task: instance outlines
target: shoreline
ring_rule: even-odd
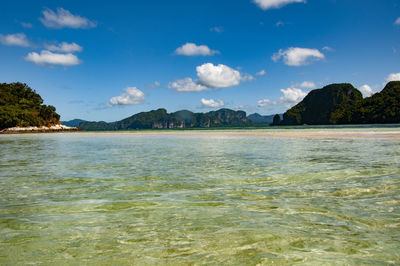
[[[76,127],[70,127],[62,125],[54,125],[49,127],[44,126],[40,127],[35,126],[25,127],[13,127],[0,130],[0,134],[16,134],[35,133],[48,133],[53,132],[80,131],[82,130]]]
[[[157,136],[171,136],[194,137],[208,137],[212,138],[229,137],[263,137],[282,138],[305,139],[341,139],[390,140],[400,140],[400,128],[394,128],[383,130],[380,128],[372,129],[374,128],[362,129],[352,128],[342,129],[272,129],[260,129],[238,130],[223,129],[217,130],[168,130],[118,131],[80,131],[79,129],[67,127],[67,130],[39,131],[15,131],[4,133],[2,134],[20,134],[31,133],[31,134],[48,132],[61,133],[64,131],[71,132],[67,134],[73,137],[86,136],[84,137],[100,136],[130,136],[134,137]]]

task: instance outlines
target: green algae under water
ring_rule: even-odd
[[[217,134],[105,134],[89,133],[6,135],[0,137],[0,265],[35,264],[136,265],[239,264],[243,265],[298,264],[328,265],[355,264],[400,264],[400,139],[312,138],[226,135],[222,131]]]

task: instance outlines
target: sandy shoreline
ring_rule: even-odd
[[[35,133],[59,132],[68,131],[77,131],[81,130],[75,127],[70,127],[62,125],[54,125],[49,127],[43,126],[39,127],[35,126],[25,127],[16,127],[8,128],[1,130],[0,129],[0,134],[6,134]]]
[[[400,140],[400,128],[396,128],[394,129],[381,129],[377,130],[369,129],[358,130],[350,129],[343,130],[333,129],[316,130],[302,129],[262,129],[256,130],[253,129],[247,130],[172,130],[124,131],[109,131],[105,132],[97,131],[64,132],[71,136],[118,136],[122,135],[129,136],[154,136],[161,135],[165,136],[200,137],[247,137],[266,137],[289,138],[318,139],[377,139]],[[52,133],[52,135],[62,134],[62,132],[57,133]]]

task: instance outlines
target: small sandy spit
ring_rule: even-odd
[[[52,132],[71,131],[78,131],[79,129],[75,127],[70,127],[62,125],[55,125],[48,127],[44,126],[40,127],[35,126],[25,127],[17,127],[7,128],[0,131],[0,134],[8,134],[25,133],[29,133],[48,132]]]

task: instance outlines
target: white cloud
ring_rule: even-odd
[[[196,92],[208,90],[224,88],[238,85],[242,81],[250,81],[256,79],[251,75],[246,73],[242,74],[240,72],[222,64],[216,65],[211,64],[213,63],[207,63],[196,67],[197,75],[199,80],[194,80],[189,77],[182,79],[178,79],[173,82],[169,83],[168,87],[174,89],[179,92]]]
[[[386,79],[387,82],[394,81],[400,81],[400,73],[391,73]]]
[[[124,89],[126,93],[122,93],[121,95],[113,97],[110,99],[109,104],[110,106],[121,105],[136,105],[140,104],[144,101],[145,97],[145,94],[140,90],[135,87],[128,87]]]
[[[233,109],[237,111],[242,110],[249,110],[250,109],[249,105],[240,105],[236,107]]]
[[[316,61],[321,60],[325,58],[324,54],[323,54],[317,49],[300,48],[296,47],[291,47],[286,50],[280,50],[271,57],[274,62],[276,62],[282,57],[285,64],[289,66],[301,66],[310,64],[312,61]]]
[[[264,69],[260,71],[255,74],[257,76],[262,76],[266,75],[266,71]]]
[[[150,89],[152,89],[160,86],[161,85],[160,82],[156,81],[150,84],[147,84],[146,87]]]
[[[203,91],[211,89],[210,88],[201,84],[199,84],[193,81],[192,78],[187,78],[183,79],[177,79],[176,81],[172,82],[169,83],[168,87],[174,89],[179,92],[196,92]]]
[[[196,56],[200,55],[205,56],[210,56],[216,54],[220,53],[219,52],[215,50],[211,50],[208,46],[204,45],[197,45],[193,43],[187,43],[179,47],[175,50],[175,54],[179,55],[192,56]]]
[[[333,52],[334,50],[334,49],[328,46],[324,46],[322,49],[322,50],[330,52]]]
[[[73,42],[74,43],[69,43],[63,42],[58,45],[45,45],[45,46],[48,50],[62,52],[67,52],[65,53],[72,52],[81,52],[83,49],[83,47]]]
[[[394,24],[396,25],[400,25],[400,17],[399,17],[395,20]]]
[[[239,84],[242,78],[240,72],[222,64],[216,65],[211,64],[213,63],[206,63],[196,67],[197,73],[199,79],[199,83],[204,85],[208,87],[217,88],[223,88],[228,87],[235,86]]]
[[[25,34],[21,33],[15,33],[17,34],[12,34],[4,35],[0,34],[0,43],[10,46],[19,46],[26,47],[30,46],[30,44]]]
[[[51,52],[46,50],[42,50],[39,54],[35,52],[32,52],[28,54],[25,58],[25,60],[30,61],[38,65],[56,65],[71,66],[76,65],[81,63],[81,60],[76,56],[70,53],[66,54],[54,53]]]
[[[304,99],[304,98],[308,93],[296,88],[287,88],[286,90],[284,89],[279,90],[283,93],[283,96],[280,98],[279,103],[288,104],[292,104],[297,103]]]
[[[202,98],[201,101],[203,107],[212,108],[219,108],[224,106],[225,105],[223,101],[222,100],[218,100],[216,101],[213,99],[209,99],[209,100]]]
[[[300,86],[300,87],[304,88],[313,89],[317,88],[316,84],[314,82],[310,81],[305,81],[301,83]]]
[[[276,24],[276,27],[279,27],[284,25],[286,24],[282,21],[278,21]]]
[[[295,3],[306,3],[306,0],[253,0],[253,2],[257,4],[261,9],[265,10],[275,8],[280,8],[288,4]]]
[[[301,89],[291,87],[289,88],[280,90],[283,94],[283,96],[277,101],[272,102],[268,99],[265,99],[258,101],[258,107],[262,107],[279,105],[282,104],[286,106],[287,107],[289,107],[299,102],[304,99],[304,98],[308,93],[301,90]]]
[[[25,28],[31,28],[34,26],[30,23],[24,22],[21,22],[21,26]]]
[[[265,107],[269,105],[270,104],[270,100],[268,99],[264,99],[257,102],[258,103],[258,107]]]
[[[210,28],[211,33],[212,32],[215,32],[220,33],[224,31],[223,27],[219,26],[220,27],[214,27]]]
[[[366,85],[361,86],[359,89],[363,95],[364,97],[368,97],[372,95],[373,93],[372,89],[369,85],[365,84]]]
[[[241,73],[241,80],[244,81],[251,81],[255,80],[254,76],[251,76],[253,75],[247,73],[243,73],[242,75]]]
[[[71,12],[62,8],[57,8],[57,13],[50,9],[46,9],[42,11],[43,17],[39,19],[46,27],[55,29],[68,28],[72,28],[76,29],[81,28],[92,28],[96,26],[96,23],[84,17],[78,15],[74,15],[70,13]]]

